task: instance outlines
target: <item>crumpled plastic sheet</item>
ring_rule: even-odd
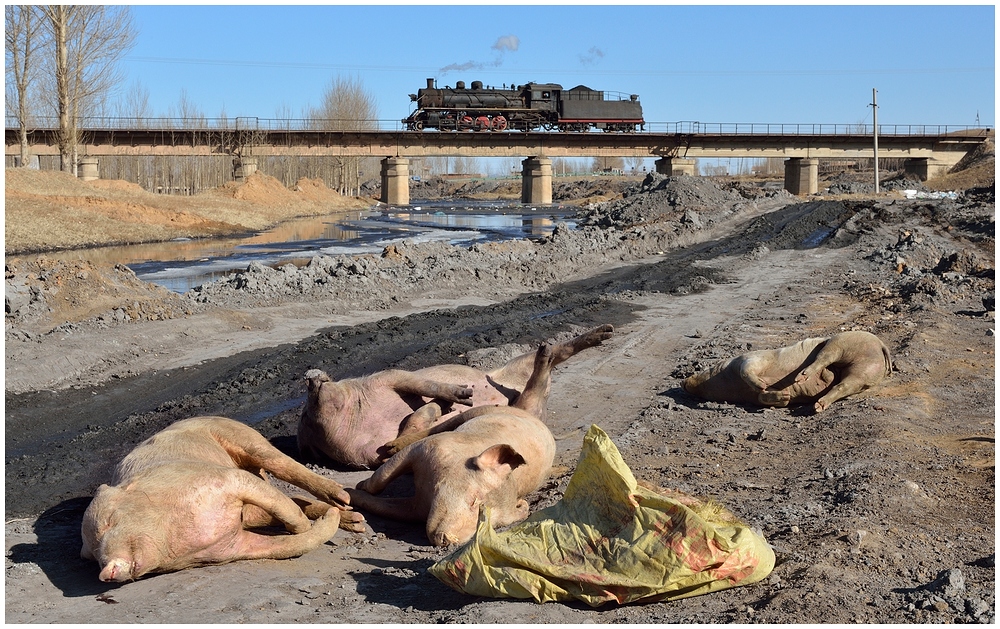
[[[481,510],[477,531],[468,543],[429,568],[433,575],[458,591],[480,596],[534,600],[538,602],[581,600],[594,608],[608,603],[648,602],[679,599],[757,582],[772,572],[776,556],[766,540],[745,525],[723,515],[717,505],[690,508],[678,500],[640,487],[612,441],[598,426],[592,426],[585,437],[581,457],[561,501],[500,533],[491,527],[488,510]]]

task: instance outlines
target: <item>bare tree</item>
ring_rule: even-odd
[[[311,111],[310,117],[317,128],[336,131],[377,129],[377,109],[374,98],[364,87],[360,79],[337,77],[331,81],[320,107]],[[335,170],[332,179],[332,186],[342,194],[348,195],[356,194],[360,187],[361,174],[364,168],[372,168],[371,158],[343,157],[333,159]]]
[[[610,172],[615,170],[622,171],[624,168],[624,160],[620,157],[594,157],[592,164],[592,172]]]
[[[133,128],[147,128],[149,119],[153,117],[149,99],[149,91],[139,80],[135,80],[130,86],[124,95],[124,99],[117,103],[117,116],[128,120],[122,125]]]
[[[59,118],[59,144],[62,170],[68,172],[75,171],[80,117],[101,107],[113,88],[120,83],[121,77],[117,63],[134,44],[136,33],[128,6],[74,5],[47,5],[40,8],[45,16],[54,53],[53,73],[56,99],[55,107]]]
[[[20,165],[26,166],[30,159],[27,131],[30,120],[30,103],[34,81],[38,71],[36,55],[43,43],[41,28],[43,23],[41,15],[34,6],[5,5],[5,96],[6,108],[5,115],[16,117],[19,130],[20,156]]]

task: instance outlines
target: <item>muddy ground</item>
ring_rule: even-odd
[[[991,178],[950,198],[904,198],[898,190],[876,196],[828,194],[801,199],[771,188],[700,179],[650,177],[617,199],[584,207],[577,229],[558,228],[549,239],[460,247],[403,243],[376,256],[317,258],[302,268],[252,268],[182,297],[140,283],[126,270],[34,260],[7,266],[5,515],[6,622],[499,623],[901,623],[994,622],[995,614],[994,182]],[[773,574],[757,584],[675,602],[590,608],[582,604],[544,604],[467,596],[449,589],[425,570],[448,552],[428,546],[422,527],[370,517],[366,534],[340,533],[323,547],[296,559],[251,561],[151,576],[126,584],[101,584],[97,564],[79,559],[81,516],[93,491],[127,450],[174,420],[216,413],[247,421],[293,457],[306,370],[319,366],[336,378],[453,361],[490,366],[545,339],[563,338],[602,322],[615,325],[615,337],[561,365],[555,370],[547,420],[557,438],[558,454],[551,480],[530,497],[533,510],[557,502],[574,468],[586,428],[595,423],[607,432],[638,479],[715,499],[762,532],[778,556]],[[816,415],[806,408],[766,409],[698,401],[679,389],[680,379],[720,358],[852,328],[879,334],[893,353],[896,369],[883,384]],[[350,486],[369,474],[309,464],[319,472]]]

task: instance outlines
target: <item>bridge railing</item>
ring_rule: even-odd
[[[400,120],[346,119],[286,119],[247,117],[226,118],[106,117],[81,117],[78,123],[79,130],[157,130],[234,132],[257,131],[402,131],[405,127]],[[729,135],[800,136],[804,135],[873,136],[874,126],[864,124],[786,123],[710,123],[695,121],[646,122],[642,133]],[[879,124],[878,131],[879,136],[929,136],[983,134],[992,128],[966,125],[917,125]],[[58,119],[54,117],[34,117],[28,127],[34,129],[58,129]],[[6,116],[6,129],[15,129],[19,126],[16,117]]]

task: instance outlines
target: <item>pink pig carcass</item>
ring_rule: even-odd
[[[377,467],[395,451],[388,443],[408,434],[422,431],[461,412],[451,406],[509,405],[523,390],[534,368],[535,352],[528,352],[512,359],[497,370],[484,372],[469,366],[452,364],[435,366],[415,371],[389,370],[358,378],[334,381],[323,371],[314,368],[306,373],[308,395],[298,428],[298,446],[303,456],[321,459],[325,458],[357,469],[372,469]],[[612,325],[602,325],[565,342],[552,347],[552,365],[559,364],[584,349],[598,345],[613,334]]]
[[[550,373],[554,360],[553,348],[543,344],[535,354],[534,369],[521,394],[509,405],[478,406],[460,413],[424,431],[400,438],[411,442],[390,458],[368,479],[361,482],[355,490],[348,489],[355,507],[382,516],[403,521],[426,521],[427,538],[437,546],[465,543],[474,535],[481,506],[489,507],[494,526],[503,526],[526,519],[529,509],[525,496],[539,487],[548,475],[555,455],[555,441],[548,427],[541,421],[547,401]],[[415,492],[413,497],[397,498],[378,496],[394,478],[412,472]]]
[[[712,401],[782,407],[797,404],[812,403],[816,412],[822,412],[835,402],[876,385],[892,372],[892,362],[889,350],[877,336],[865,331],[848,331],[828,337],[808,338],[786,347],[754,351],[719,362],[711,368],[688,377],[682,383],[682,388],[690,394]]]
[[[237,421],[220,417],[199,417],[179,421],[141,443],[117,465],[111,485],[101,485],[85,512],[82,525],[82,558],[96,560],[101,567],[100,580],[107,582],[134,580],[148,573],[177,571],[185,568],[248,559],[297,557],[325,542],[340,528],[363,532],[363,517],[347,507],[350,499],[340,484],[318,475],[279,451],[255,430]],[[310,492],[322,502],[306,498],[290,498],[266,481],[264,471]],[[283,525],[290,535],[255,534],[253,528]]]

